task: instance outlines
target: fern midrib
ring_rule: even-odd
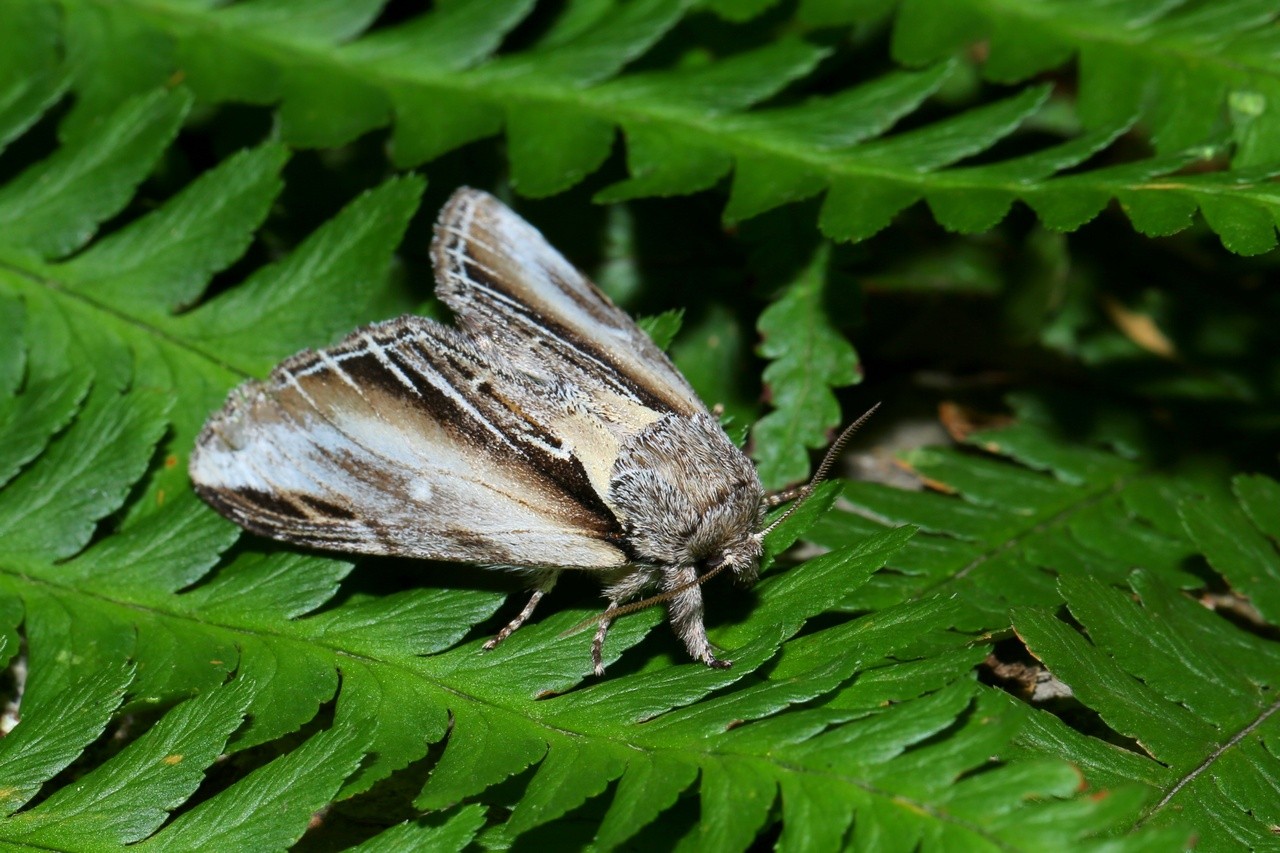
[[[248,626],[194,616],[187,611],[163,607],[156,603],[110,595],[93,585],[73,585],[56,582],[49,577],[50,564],[38,561],[24,562],[7,559],[0,566],[0,573],[8,576],[15,584],[41,587],[49,594],[59,598],[80,598],[131,613],[145,613],[159,620],[167,620],[187,626],[224,632],[231,638],[249,637],[326,652],[336,659],[343,657],[382,667],[390,667],[402,674],[425,682],[441,692],[473,703],[518,714],[515,710],[458,689],[392,659],[365,654],[323,642],[312,636],[302,636],[265,628],[259,625]],[[282,620],[283,624],[306,626],[305,616],[295,620]],[[547,731],[557,731],[568,736],[576,733],[544,724]],[[165,594],[165,600],[173,600],[177,594]],[[533,721],[529,716],[521,716],[526,721]]]

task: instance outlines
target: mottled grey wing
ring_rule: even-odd
[[[439,297],[457,313],[459,323],[472,336],[503,352],[520,369],[534,374],[560,376],[582,387],[605,389],[656,411],[690,415],[707,411],[698,396],[668,358],[635,323],[554,249],[538,231],[490,194],[464,187],[455,192],[440,214],[432,249]]]
[[[625,565],[619,525],[571,449],[546,427],[566,405],[546,386],[532,397],[526,380],[456,331],[419,317],[406,317],[358,330],[332,349],[302,352],[278,366],[267,380],[250,382],[233,391],[225,407],[206,423],[190,462],[191,478],[202,497],[225,515],[254,532],[305,545],[363,553],[517,565],[603,568]]]

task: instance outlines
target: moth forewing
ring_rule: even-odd
[[[531,565],[559,562],[567,567],[602,568],[623,565],[626,558],[613,542],[621,531],[589,488],[583,500],[571,500],[553,465],[494,465],[495,453],[514,448],[500,428],[505,410],[492,404],[486,413],[458,396],[459,371],[478,366],[464,342],[438,332],[451,332],[419,318],[409,317],[360,330],[329,351],[301,353],[276,367],[266,382],[251,382],[233,391],[228,404],[210,419],[197,442],[189,470],[200,494],[226,516],[255,532],[304,545],[370,554]],[[429,357],[447,348],[450,355],[433,366]]]
[[[753,580],[760,558],[763,491],[756,472],[669,360],[633,321],[551,247],[535,229],[487,193],[459,189],[442,210],[432,248],[438,295],[456,312],[455,328],[413,315],[359,329],[331,348],[301,353],[279,364],[266,380],[245,382],[206,423],[191,457],[190,473],[198,493],[219,512],[256,533],[317,548],[525,568],[536,578],[534,597],[495,641],[519,627],[562,569],[594,570],[605,585],[609,605],[593,643],[594,669],[602,671],[602,645],[613,610],[655,588],[666,594],[671,623],[694,659],[720,666],[705,633],[699,576],[728,567],[744,580]]]

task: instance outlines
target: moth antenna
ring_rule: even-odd
[[[820,483],[825,479],[839,454],[852,436],[871,416],[882,404],[878,402],[843,430],[829,448],[813,477],[802,489],[801,493],[786,511],[756,536],[762,540],[806,502]]]
[[[576,634],[594,625],[663,603],[692,588],[700,586],[727,568],[731,564],[726,561],[720,563],[702,575],[691,581],[686,582],[672,589],[644,599],[608,609],[602,613],[583,620],[559,635],[562,638]]]

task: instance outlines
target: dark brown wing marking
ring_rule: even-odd
[[[659,412],[675,412],[688,415],[706,411],[696,394],[664,354],[633,321],[559,254],[534,228],[487,193],[465,188],[456,191],[440,215],[432,248],[437,278],[437,294],[457,313],[459,322],[475,339],[488,341],[518,368],[532,373],[559,374],[584,387],[602,387]]]

